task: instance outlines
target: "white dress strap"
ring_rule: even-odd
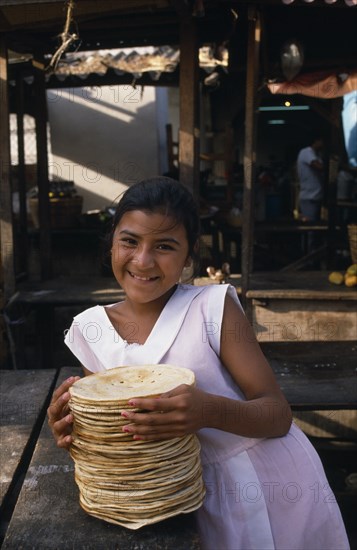
[[[223,284],[219,285],[211,285],[209,289],[207,307],[207,316],[205,330],[211,346],[218,356],[220,352],[221,334],[223,314],[226,294],[229,294],[238,305],[243,310],[238,297],[236,289],[231,284]],[[220,322],[216,321],[220,319]]]

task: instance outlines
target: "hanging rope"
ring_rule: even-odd
[[[70,33],[70,27],[73,22],[72,15],[75,4],[73,0],[69,0],[67,3],[67,12],[65,24],[63,31],[60,36],[61,36],[62,43],[52,57],[46,71],[54,72],[58,65],[60,59],[63,54],[73,42],[78,41],[79,37],[77,33]]]

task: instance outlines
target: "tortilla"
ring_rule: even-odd
[[[143,365],[116,368],[81,379],[70,388],[71,397],[69,405],[74,417],[73,442],[69,451],[75,463],[75,480],[80,490],[80,505],[89,514],[109,522],[121,525],[130,529],[136,529],[181,513],[188,513],[200,507],[205,494],[200,458],[200,446],[197,436],[191,434],[162,441],[135,441],[130,433],[123,432],[123,427],[131,422],[120,414],[126,410],[145,412],[128,404],[128,400],[137,397],[156,397],[182,384],[194,385],[194,373],[188,369],[174,367],[170,365]]]
[[[83,404],[87,402],[92,403],[108,404],[121,402],[125,404],[127,400],[137,397],[155,397],[161,394],[169,391],[181,384],[193,385],[195,379],[194,374],[190,369],[182,368],[178,368],[171,365],[161,364],[159,365],[123,366],[108,370],[105,372],[86,377],[79,380],[73,384],[69,391],[72,397],[80,399]]]

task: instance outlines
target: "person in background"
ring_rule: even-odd
[[[320,136],[316,136],[312,140],[310,145],[300,150],[297,159],[297,169],[300,186],[299,197],[299,203],[300,211],[303,221],[315,222],[320,220],[320,215],[323,195],[324,167],[323,161],[321,155],[323,148],[323,140]]]
[[[297,159],[297,172],[300,185],[299,196],[299,208],[301,220],[308,223],[315,223],[320,221],[324,186],[324,166],[322,158],[322,152],[324,144],[321,135],[313,137],[309,146],[300,150]],[[302,246],[305,254],[310,254],[318,249],[320,242],[319,235],[314,231],[310,230],[306,235],[307,239],[303,238],[303,242]],[[313,268],[318,267],[312,263]]]

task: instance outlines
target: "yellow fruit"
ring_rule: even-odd
[[[345,277],[345,285],[349,287],[352,287],[357,286],[357,275],[352,275],[346,274]]]
[[[331,272],[328,278],[329,282],[337,285],[341,285],[343,283],[344,279],[344,277],[342,273],[338,272]]]
[[[349,266],[346,272],[346,274],[351,275],[357,275],[357,264],[351,264],[353,265]]]

